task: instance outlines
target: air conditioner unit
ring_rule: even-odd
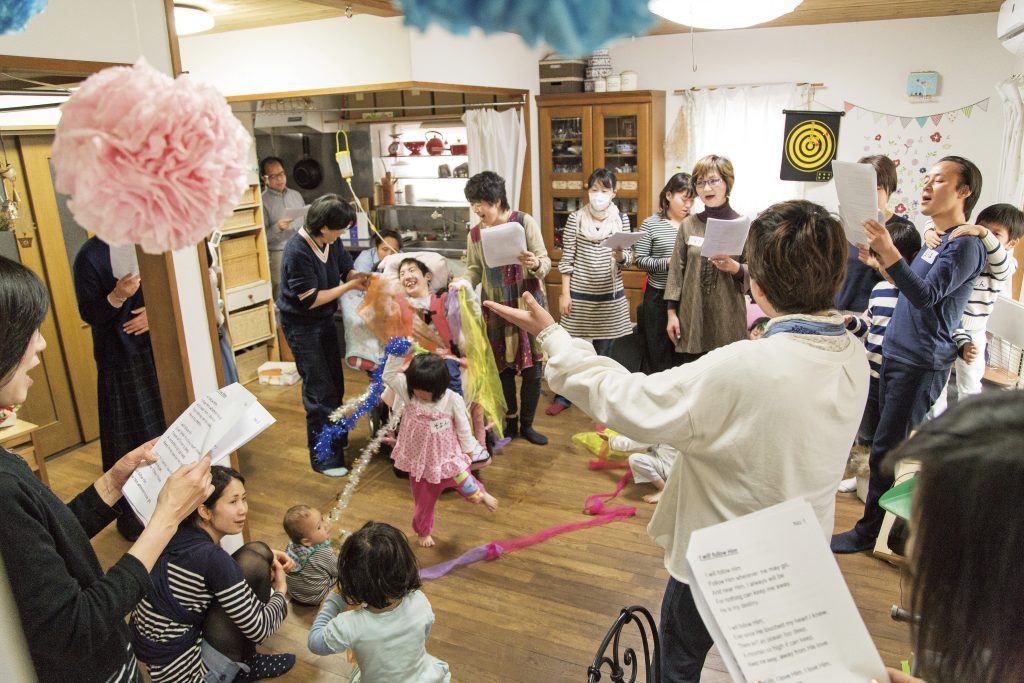
[[[1006,0],[1000,7],[997,23],[997,36],[1007,50],[1019,56],[1024,56],[1024,0]]]
[[[276,133],[307,133],[311,132],[328,133],[334,133],[338,131],[339,125],[337,121],[328,122],[324,120],[323,112],[305,111],[284,112],[280,111],[271,111],[269,112],[258,112],[255,117],[254,126],[256,130],[267,131],[272,131]]]

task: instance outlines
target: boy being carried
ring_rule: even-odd
[[[329,539],[329,525],[319,510],[305,505],[294,505],[286,511],[283,526],[290,539],[286,552],[295,563],[295,568],[286,574],[288,592],[296,602],[309,605],[319,605],[338,579],[337,559]]]

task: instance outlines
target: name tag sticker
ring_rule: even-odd
[[[687,241],[688,246],[697,247],[699,248],[703,246],[704,242],[704,237],[698,236],[690,236]]]
[[[933,264],[938,255],[938,251],[934,249],[928,248],[922,255],[922,260],[927,263]]]
[[[430,421],[430,429],[432,433],[436,434],[451,428],[451,422],[447,417]]]

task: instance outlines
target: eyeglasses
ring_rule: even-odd
[[[699,189],[705,185],[712,188],[716,188],[723,182],[721,178],[710,178],[712,179],[698,180],[694,181],[694,184],[697,189]]]
[[[275,180],[284,178],[287,174],[283,171],[273,174],[266,175],[265,178],[269,180]]]

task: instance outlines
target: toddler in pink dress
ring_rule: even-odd
[[[482,456],[482,447],[473,434],[472,427],[463,398],[449,388],[450,376],[445,360],[432,353],[422,353],[413,357],[404,374],[399,371],[405,360],[396,354],[389,357],[383,372],[384,383],[395,392],[398,401],[404,404],[397,441],[391,456],[397,468],[408,473],[414,504],[412,525],[422,547],[433,547],[434,507],[439,496],[446,488],[455,488],[462,497],[475,504],[485,504],[493,513],[499,503],[470,472],[471,464]]]

